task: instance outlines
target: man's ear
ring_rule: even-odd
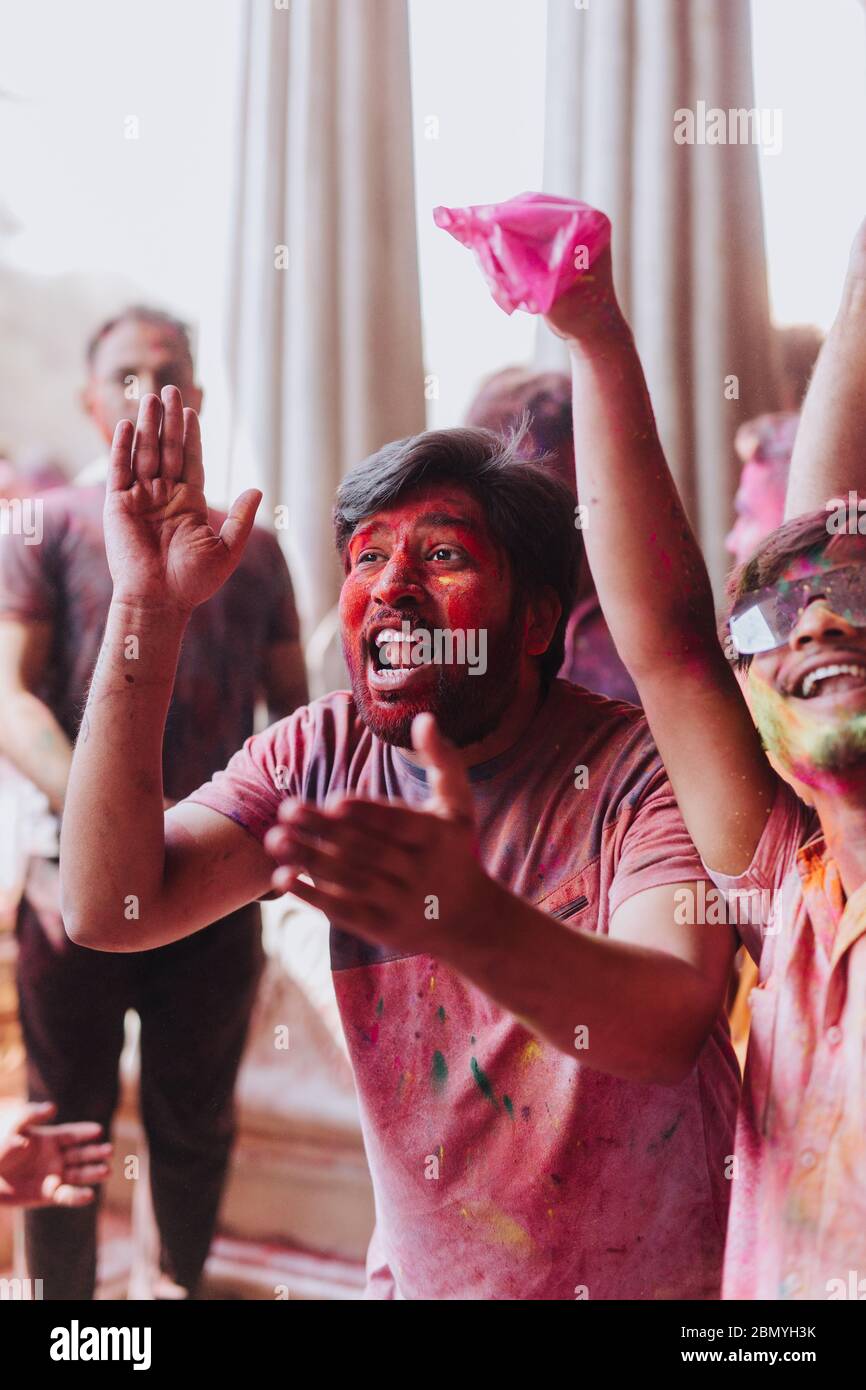
[[[184,400],[184,406],[188,406],[200,414],[204,395],[203,389],[197,385],[194,385],[189,400]]]
[[[526,616],[526,652],[532,656],[544,655],[550,645],[562,612],[562,604],[555,590],[550,586],[545,586],[528,604]]]
[[[92,386],[89,382],[81,389],[79,396],[79,401],[84,412],[91,420],[95,422],[95,407],[94,394]]]

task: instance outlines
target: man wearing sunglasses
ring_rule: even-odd
[[[568,343],[573,376],[577,485],[591,510],[583,533],[601,602],[620,655],[631,672],[690,834],[728,906],[744,893],[764,904],[760,926],[738,926],[760,967],[734,1163],[722,1297],[753,1299],[825,1299],[851,1296],[851,1272],[866,1275],[866,693],[866,538],[827,524],[860,472],[866,372],[866,223],[855,242],[841,310],[816,371],[792,465],[788,512],[813,509],[775,530],[731,579],[725,644],[744,674],[759,735],[715,631],[710,582],[663,456],[634,343],[616,304],[608,257],[552,307],[548,322]],[[766,752],[786,775],[808,785],[815,810],[807,809],[770,765]],[[704,931],[725,930],[706,914]]]

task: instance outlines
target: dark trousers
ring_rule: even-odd
[[[179,942],[147,952],[130,954],[104,953],[77,946],[64,937],[61,945],[52,944],[33,908],[24,901],[18,914],[18,985],[30,1100],[51,1100],[58,1106],[58,1121],[89,1120],[100,1122],[109,1134],[119,1094],[119,1065],[126,1009],[136,1009],[141,1019],[140,1104],[150,1156],[151,1195],[160,1238],[160,1269],[193,1296],[212,1240],[234,1134],[234,1087],[263,965],[259,908],[253,904]],[[28,1276],[43,1279],[43,1297],[50,1300],[90,1300],[95,1286],[97,1206],[75,1210],[41,1209],[24,1214]],[[123,1173],[125,1155],[115,1153],[114,1168]]]

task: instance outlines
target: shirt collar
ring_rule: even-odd
[[[804,901],[817,939],[834,967],[858,938],[866,932],[866,884],[861,885],[849,900],[846,896],[837,863],[828,852],[823,835],[819,833],[797,852],[797,868],[800,876]]]

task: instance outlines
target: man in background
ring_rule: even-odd
[[[118,1099],[118,1067],[127,1009],[137,1009],[141,1022],[140,1102],[150,1159],[151,1194],[161,1244],[155,1297],[182,1297],[194,1294],[211,1243],[233,1138],[233,1092],[263,962],[259,908],[253,904],[183,941],[144,955],[106,956],[72,944],[62,928],[56,850],[33,860],[18,915],[18,985],[30,1100],[54,1102],[60,1122],[83,1117],[109,1130]],[[45,496],[41,544],[11,534],[0,541],[0,751],[44,793],[58,818],[62,813],[72,749],[102,638],[112,590],[102,531],[107,453],[71,486]],[[277,540],[256,528],[241,565],[224,588],[197,611],[187,633],[166,725],[163,774],[166,804],[185,797],[211,775],[252,732],[256,701],[265,698],[270,721],[282,718],[308,699],[291,579]],[[136,417],[139,396],[175,384],[192,405],[201,405],[188,332],[181,322],[147,306],[134,306],[100,327],[89,344],[84,405],[106,446],[119,419]],[[36,1210],[25,1215],[28,1275],[42,1279],[45,1299],[86,1299],[93,1296],[96,1265],[96,1204],[80,1210]],[[129,681],[135,680],[137,654],[133,642],[129,651]]]
[[[576,497],[570,377],[565,373],[554,371],[538,372],[527,368],[509,367],[494,374],[482,385],[467,412],[466,423],[505,435],[526,423],[528,432],[521,451],[527,458],[543,459]],[[620,660],[600,607],[585,553],[582,557],[578,589],[565,636],[565,656],[559,677],[611,698],[640,703],[632,678]],[[575,524],[578,530],[580,514],[575,510]]]

